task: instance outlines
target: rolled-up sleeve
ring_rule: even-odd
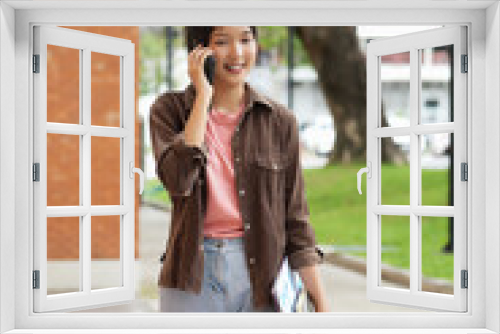
[[[286,207],[286,240],[285,255],[288,256],[289,264],[293,270],[298,270],[299,268],[321,263],[323,258],[323,253],[316,244],[315,232],[309,221],[310,214],[305,192],[305,184],[300,159],[299,131],[296,119],[292,116],[293,120],[290,131],[289,140],[290,146],[289,161],[286,173],[286,189],[285,193]]]
[[[181,127],[178,113],[181,106],[175,93],[166,93],[158,98],[151,107],[150,112],[150,130],[151,140],[156,162],[156,172],[160,180],[171,196],[189,196],[192,192],[195,182],[200,177],[201,167],[207,163],[207,151],[206,147],[191,146],[186,144],[183,129]]]

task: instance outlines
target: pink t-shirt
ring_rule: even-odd
[[[212,109],[208,115],[207,126],[205,137],[209,152],[207,167],[207,210],[204,223],[204,236],[211,238],[230,238],[244,236],[243,224],[239,208],[234,177],[234,169],[231,146],[231,138],[243,112],[243,104],[241,104],[239,112],[235,113],[227,113]]]

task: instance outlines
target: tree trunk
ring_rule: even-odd
[[[366,58],[359,48],[356,27],[350,26],[302,26],[295,29],[296,33],[308,55],[310,60],[317,72],[320,87],[324,93],[329,109],[332,114],[336,135],[335,147],[329,158],[329,163],[339,163],[366,162]],[[406,161],[405,155],[397,145],[391,140],[384,140],[382,148],[382,162],[389,162],[399,164]],[[381,120],[383,125],[388,126],[385,117]]]

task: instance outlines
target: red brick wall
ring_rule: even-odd
[[[47,65],[48,86],[47,97],[47,121],[79,124],[79,51],[62,47],[49,45]],[[47,206],[79,205],[80,180],[79,161],[79,145],[78,136],[48,134],[47,139]],[[101,54],[92,51],[91,84],[92,100],[91,125],[120,126],[119,114],[120,80],[119,76],[120,62],[117,56]],[[99,138],[93,137],[91,145],[92,175],[91,188],[91,205],[120,205],[120,140],[116,138]],[[75,260],[79,258],[79,234],[78,217],[47,218],[48,260],[67,259]],[[92,216],[92,259],[118,259],[120,255],[119,224],[119,216]],[[138,114],[139,74],[139,27],[77,27],[71,26],[66,28],[130,40],[135,44],[135,111],[135,155],[136,167],[140,168],[141,157],[140,146],[142,125]],[[139,258],[139,178],[136,173],[135,212],[135,258]]]

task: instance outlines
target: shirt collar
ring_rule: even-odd
[[[259,103],[266,106],[265,110],[271,111],[275,110],[271,102],[267,97],[260,93],[248,83],[244,81],[245,95],[244,97],[245,101],[245,110],[252,110],[255,103]],[[191,110],[194,103],[194,100],[196,96],[195,86],[191,82],[187,87],[184,92],[186,100],[186,105],[189,110]]]

